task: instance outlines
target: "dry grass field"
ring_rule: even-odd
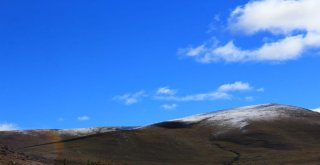
[[[226,126],[203,121],[194,123],[188,123],[177,121],[170,121],[152,125],[139,129],[116,131],[101,133],[87,136],[77,137],[64,137],[59,141],[54,141],[46,136],[35,136],[24,134],[15,135],[8,132],[1,134],[0,143],[9,147],[15,153],[21,153],[24,157],[10,158],[13,160],[23,159],[30,164],[47,164],[88,165],[86,164],[97,165],[207,165],[218,164],[233,165],[278,164],[298,165],[305,164],[319,164],[320,160],[320,113],[302,109],[296,112],[289,117],[270,120],[251,121],[245,127],[239,128],[235,127],[233,128]],[[25,164],[20,161],[16,161],[17,164]]]

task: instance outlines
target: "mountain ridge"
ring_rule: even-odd
[[[294,164],[317,164],[319,160],[320,146],[318,142],[320,138],[320,113],[303,108],[279,104],[263,104],[210,112],[152,124],[147,126],[124,129],[105,129],[112,131],[98,132],[94,134],[79,136],[72,134],[60,134],[55,131],[46,130],[44,135],[40,133],[35,135],[11,132],[0,132],[0,144],[5,145],[13,152],[20,153],[26,157],[20,156],[19,161],[23,158],[30,162],[40,163],[48,165],[55,164],[60,165],[66,161],[68,165],[75,165],[84,164],[88,162],[98,162],[102,165],[114,164],[119,165],[189,165],[200,164],[204,165],[221,164]],[[12,162],[16,157],[10,157]]]

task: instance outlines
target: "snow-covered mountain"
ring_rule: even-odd
[[[278,104],[261,104],[257,105],[247,106],[229,109],[210,112],[186,117],[162,122],[150,125],[151,126],[157,125],[161,125],[161,123],[180,123],[190,125],[198,123],[202,123],[210,125],[217,125],[230,127],[237,128],[242,128],[246,126],[251,122],[256,121],[266,121],[286,119],[293,118],[307,118],[311,116],[316,116],[320,117],[320,110],[310,110],[298,107],[286,105]],[[13,132],[20,134],[34,135],[35,136],[48,132],[61,136],[65,136],[78,137],[91,135],[109,132],[116,131],[125,130],[142,129],[150,127],[148,126],[141,127],[96,127],[88,128],[66,129],[53,129],[31,130],[24,130],[8,131]]]
[[[320,143],[320,113],[306,109],[292,106],[276,104],[263,104],[210,112],[162,122],[142,127],[105,127],[74,129],[62,129],[11,131],[0,132],[0,165],[2,157],[6,165],[13,161],[22,164],[38,165],[42,163],[46,165],[57,164],[87,164],[88,160],[101,161],[113,164],[146,164],[150,165],[169,164],[175,165],[214,164],[299,164],[319,164]]]
[[[320,115],[312,111],[303,108],[285,105],[277,104],[264,104],[260,105],[248,106],[243,107],[224,110],[211,112],[209,113],[195,115],[178,119],[172,120],[170,121],[176,122],[195,123],[204,122],[202,123],[221,125],[236,127],[242,128],[247,125],[252,121],[259,121],[278,120],[288,118],[303,118],[311,116],[320,116]]]

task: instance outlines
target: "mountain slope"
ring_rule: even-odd
[[[94,162],[100,161],[100,164],[157,165],[163,165],[168,164],[172,165],[241,164],[318,164],[320,157],[320,113],[315,112],[302,108],[284,105],[274,104],[267,104],[263,105],[244,107],[202,114],[158,123],[137,129],[106,131],[108,132],[99,132],[85,136],[62,138],[58,141],[34,145],[18,143],[15,139],[11,139],[0,138],[0,143],[6,144],[15,149],[16,152],[21,152],[33,159],[48,164],[62,164],[65,162],[70,165],[75,164],[84,164],[89,161]],[[19,139],[28,142],[27,136],[20,134]],[[41,138],[36,136],[33,139]],[[7,136],[11,132],[6,132]]]

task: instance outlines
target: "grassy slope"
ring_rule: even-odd
[[[248,126],[244,132],[236,129],[228,132],[218,133],[227,128],[220,128],[213,126],[209,126],[200,124],[185,128],[171,129],[159,127],[149,127],[142,130],[111,132],[72,141],[63,142],[64,148],[59,151],[54,151],[52,146],[53,144],[24,149],[24,152],[31,155],[40,155],[51,159],[55,159],[55,164],[62,164],[63,159],[67,159],[68,164],[86,164],[87,160],[95,161],[114,162],[118,164],[139,165],[163,165],[168,164],[173,165],[240,164],[318,164],[320,161],[320,146],[318,142],[320,138],[320,129],[319,125],[303,120],[288,121],[282,120],[281,121],[263,122],[255,122]]]
[[[87,160],[106,162],[99,164],[112,165],[196,165],[231,164],[319,164],[320,160],[320,114],[303,109],[292,109],[286,113],[290,114],[290,118],[277,118],[278,120],[257,121],[253,122],[248,121],[250,124],[242,129],[224,126],[210,122],[210,124],[204,121],[196,124],[186,124],[182,122],[166,122],[160,123],[138,130],[108,132],[79,138],[69,137],[65,137],[55,138],[58,136],[51,132],[43,132],[39,134],[18,134],[14,132],[2,132],[0,135],[0,144],[6,144],[15,151],[14,153],[22,152],[30,157],[20,157],[35,160],[31,165],[39,161],[49,164],[63,164],[72,165],[87,164]],[[21,158],[7,156],[0,152],[0,161],[12,159],[15,160]],[[277,110],[281,110],[282,106],[278,106]],[[58,140],[62,140],[55,143],[51,143]],[[268,105],[273,108],[277,106]]]
[[[125,164],[149,165],[152,164],[158,165],[163,164],[191,165],[196,164],[216,164],[222,162],[227,162],[235,156],[231,152],[224,151],[213,145],[208,138],[211,132],[201,127],[197,128],[169,129],[151,127],[143,130],[116,132],[112,132],[79,140],[64,143],[64,149],[57,158],[60,161],[66,158],[72,164],[79,164],[88,160],[97,161],[113,161]],[[25,151],[37,155],[44,153],[48,153],[52,152],[50,145],[26,149]]]

